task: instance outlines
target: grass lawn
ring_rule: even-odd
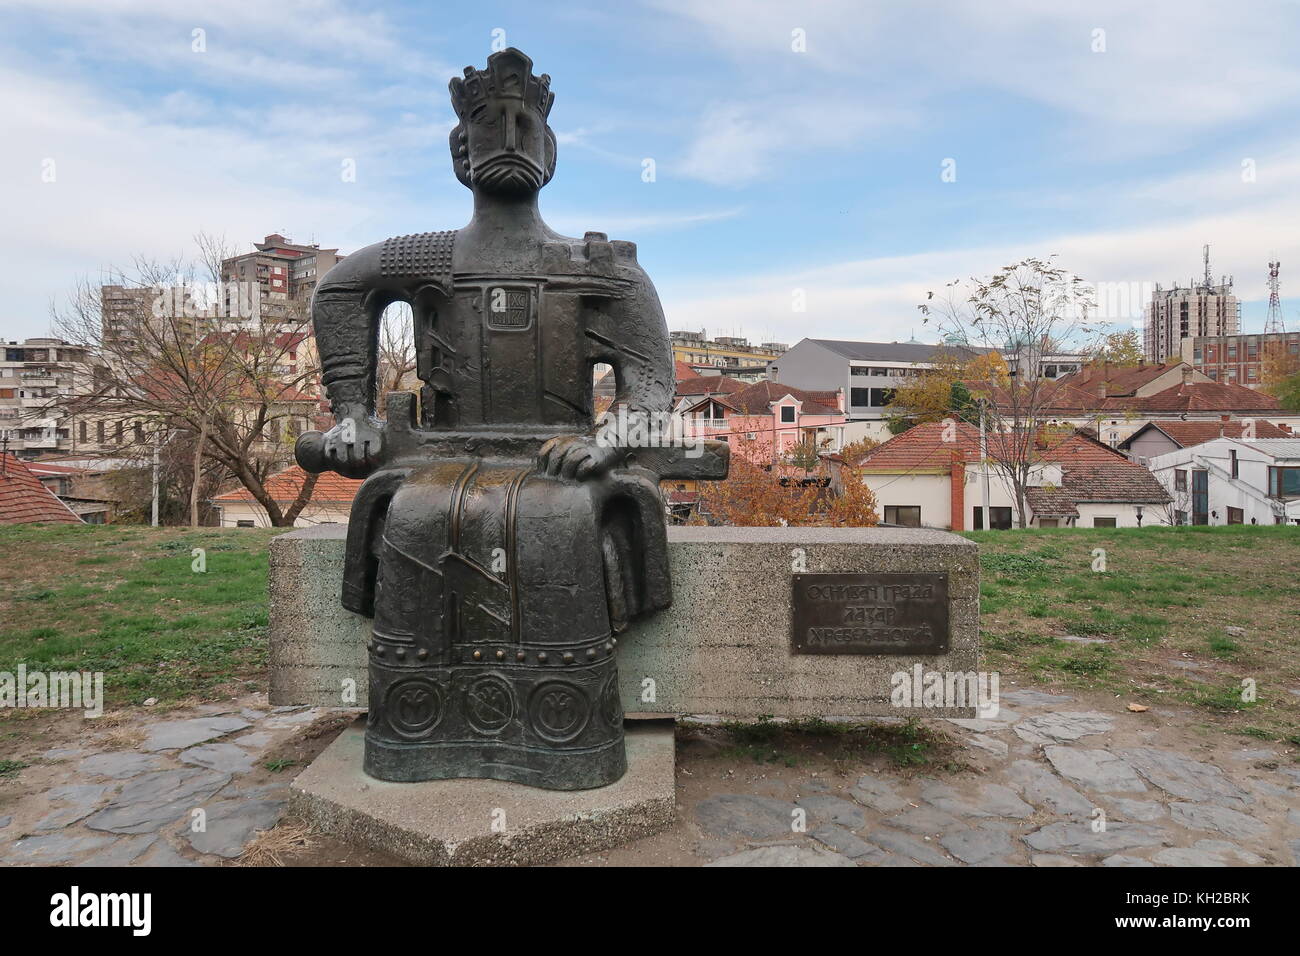
[[[1209,724],[1237,733],[1300,745],[1300,671],[1300,529],[1242,526],[1219,528],[1077,529],[974,532],[966,535],[982,545],[982,629],[987,669],[1038,681],[1112,692],[1130,702],[1149,705],[1170,699],[1199,706]],[[21,662],[30,669],[104,671],[109,706],[181,700],[236,681],[247,691],[266,688],[267,543],[279,530],[61,526],[0,527],[0,671],[14,672]],[[206,549],[206,573],[192,571],[192,547]],[[1242,701],[1242,680],[1255,681],[1257,701]],[[1105,550],[1106,572],[1092,571],[1097,548]],[[1106,643],[1082,644],[1060,640],[1066,636],[1102,638]]]
[[[1198,706],[1216,726],[1262,739],[1300,744],[1300,686],[1300,529],[1274,526],[1235,526],[1128,529],[1058,529],[973,532],[965,535],[980,544],[982,553],[981,630],[987,667],[1040,680],[1112,692],[1132,702],[1149,705],[1169,698]],[[1094,549],[1104,549],[1105,572],[1093,571]],[[1257,700],[1243,701],[1243,681],[1254,681]],[[1107,643],[1084,644],[1061,640],[1065,636],[1100,638]]]
[[[267,543],[277,530],[152,528],[145,526],[25,525],[0,528],[0,671],[15,672],[21,662],[30,670],[104,672],[107,705],[140,704],[151,696],[166,704],[233,681],[248,681],[247,690],[266,688]],[[194,572],[192,548],[206,551],[206,572]]]

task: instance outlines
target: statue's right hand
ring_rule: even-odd
[[[364,414],[344,418],[326,433],[309,432],[300,436],[295,446],[295,459],[304,470],[316,473],[327,470],[352,478],[364,478],[376,470],[380,464],[383,444],[383,425]]]

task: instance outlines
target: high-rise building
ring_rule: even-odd
[[[262,242],[254,243],[254,251],[222,260],[222,278],[225,283],[237,282],[255,284],[259,292],[259,307],[264,322],[284,321],[293,324],[301,322],[311,295],[319,278],[343,258],[336,249],[323,249],[317,244],[296,244],[278,234],[270,234]]]
[[[1192,280],[1185,286],[1176,285],[1166,290],[1156,283],[1147,311],[1144,334],[1144,352],[1148,362],[1159,363],[1182,355],[1182,341],[1196,338],[1236,335],[1240,328],[1240,306],[1237,298],[1232,292],[1232,278],[1224,276],[1217,285],[1210,276],[1208,245],[1205,249],[1205,274],[1200,281]]]

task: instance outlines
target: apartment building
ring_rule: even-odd
[[[752,346],[746,338],[721,336],[711,339],[703,332],[675,331],[670,333],[674,360],[689,366],[695,375],[720,373],[748,382],[756,382],[766,376],[768,364],[788,350],[787,344],[772,342]]]
[[[1214,381],[1230,383],[1258,389],[1264,385],[1265,363],[1271,355],[1283,356],[1292,361],[1300,361],[1300,332],[1283,332],[1270,334],[1258,333],[1215,336],[1200,336],[1183,340],[1180,353],[1183,360]]]
[[[1165,289],[1156,284],[1146,311],[1144,334],[1144,354],[1148,362],[1159,363],[1182,355],[1183,343],[1188,340],[1238,335],[1240,328],[1240,304],[1232,289],[1231,278],[1225,278],[1220,284],[1212,284],[1207,276],[1204,281]]]
[[[279,234],[269,234],[260,242],[254,242],[254,251],[226,259],[222,262],[222,282],[227,283],[247,283],[257,288],[259,308],[263,321],[301,322],[302,312],[320,278],[345,256],[339,255],[337,249],[321,247],[317,244],[297,244]]]
[[[94,423],[72,416],[61,407],[65,399],[90,392],[96,380],[96,368],[102,364],[102,358],[92,348],[55,338],[29,338],[22,341],[3,342],[3,359],[0,363],[0,439],[10,451],[24,459],[40,455],[97,449]]]

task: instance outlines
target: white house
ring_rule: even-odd
[[[1019,526],[1019,513],[1011,481],[994,461],[981,462],[979,430],[963,422],[920,424],[871,450],[857,461],[848,463],[875,495],[882,521],[893,524],[958,530],[1003,529]],[[1031,527],[1136,527],[1160,523],[1170,497],[1147,469],[1130,461],[1121,454],[1081,432],[1044,432],[1037,444],[1026,495],[1026,524]],[[1016,439],[996,433],[988,435],[989,445]]]
[[[311,499],[295,519],[294,527],[303,527],[329,523],[348,524],[352,500],[363,481],[356,479],[349,479],[330,472],[319,474]],[[213,499],[213,503],[218,509],[221,527],[272,527],[267,512],[248,490],[241,486]],[[266,491],[282,510],[287,510],[296,499],[302,488],[306,475],[299,466],[295,465],[270,477],[265,482]]]
[[[1212,525],[1235,524],[1300,524],[1300,438],[1247,439],[1223,437],[1147,459],[1147,466],[1171,495],[1174,523]]]

